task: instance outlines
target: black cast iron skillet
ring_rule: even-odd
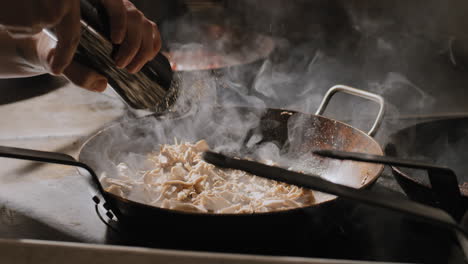
[[[467,173],[468,167],[468,162],[463,158],[468,148],[468,118],[453,118],[421,123],[401,130],[391,136],[385,148],[386,155],[423,160],[429,163],[445,166],[453,170],[452,175],[445,174],[445,181],[441,182],[434,182],[432,173],[425,174],[424,171],[418,171],[398,166],[392,166],[392,170],[395,177],[402,188],[411,199],[450,211],[457,211],[462,212],[468,209],[468,177]]]
[[[80,163],[68,155],[23,149],[1,148],[0,156],[63,164],[84,168],[91,174],[93,183],[97,188],[97,193],[93,200],[104,207],[109,217],[114,219],[120,232],[136,239],[163,240],[167,244],[171,240],[180,248],[182,244],[218,244],[229,241],[241,241],[245,244],[258,240],[279,243],[310,234],[304,232],[306,226],[312,225],[307,214],[314,213],[317,217],[328,207],[335,203],[336,197],[325,194],[316,194],[316,204],[308,207],[267,213],[239,214],[221,214],[191,213],[154,207],[123,198],[105,191],[98,178],[103,172],[112,175],[116,173],[116,165],[121,162],[128,162],[133,155],[141,154],[145,155],[155,149],[160,144],[173,143],[174,137],[191,142],[204,138],[215,150],[241,156],[252,153],[252,141],[256,149],[260,146],[276,146],[287,161],[278,161],[281,166],[297,166],[306,171],[320,165],[324,174],[333,173],[337,182],[345,182],[357,188],[369,187],[378,177],[383,169],[382,165],[351,162],[335,162],[315,156],[310,151],[314,149],[336,149],[382,155],[383,151],[377,142],[369,135],[344,123],[321,116],[333,94],[337,92],[345,92],[373,100],[381,104],[378,117],[369,134],[373,135],[380,123],[383,113],[383,100],[380,96],[345,86],[334,86],[326,95],[316,115],[276,109],[232,108],[216,108],[207,114],[202,111],[179,118],[170,118],[166,116],[149,116],[115,125],[101,131],[91,138],[83,147],[79,156]],[[237,124],[236,120],[241,120],[242,127]],[[317,230],[326,230],[323,226]]]

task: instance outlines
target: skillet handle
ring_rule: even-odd
[[[40,151],[28,149],[0,146],[0,157],[16,159],[35,161],[39,162],[48,163],[58,164],[77,167],[84,169],[90,174],[94,185],[104,199],[105,201],[105,193],[95,172],[87,165],[76,160],[76,159],[69,155],[61,153]],[[92,198],[97,204],[99,200],[96,196]]]
[[[379,110],[375,121],[373,125],[367,134],[370,136],[374,136],[376,133],[382,122],[383,117],[385,108],[385,102],[383,98],[379,95],[369,92],[343,85],[335,85],[327,91],[321,103],[316,112],[316,115],[322,115],[334,94],[341,92],[357,96],[377,102],[379,105]]]

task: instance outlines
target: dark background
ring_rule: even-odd
[[[254,32],[274,37],[276,48],[258,79],[248,89],[259,93],[268,106],[288,108],[313,113],[326,90],[336,84],[345,84],[380,94],[387,100],[387,118],[397,118],[418,115],[456,115],[468,111],[466,100],[468,33],[468,22],[465,18],[468,8],[468,2],[461,0],[440,1],[436,0],[387,1],[355,0],[340,1],[336,0],[181,0],[132,0],[144,13],[158,23],[166,48],[181,34],[180,25],[191,25],[199,23],[210,23],[238,29],[242,32]],[[28,97],[19,93],[31,92],[29,81],[21,80],[0,81],[0,87],[19,87],[3,91],[4,103]],[[33,91],[34,95],[48,92],[55,84],[50,82],[50,78],[40,77],[38,81],[32,81],[40,87]],[[347,120],[362,114],[372,116],[376,109],[366,107],[363,111],[352,110],[344,113]],[[340,107],[346,109],[353,108],[355,101],[347,105],[345,101]],[[242,76],[234,75],[241,80]]]
[[[386,118],[404,118],[412,116],[438,115],[449,116],[464,113],[468,110],[466,99],[468,44],[468,21],[465,17],[468,10],[468,2],[461,0],[439,1],[435,0],[387,1],[357,0],[281,0],[157,1],[134,0],[134,3],[159,24],[164,39],[170,43],[180,32],[174,23],[212,23],[240,29],[245,32],[255,32],[272,36],[276,42],[276,49],[269,59],[271,63],[250,88],[268,98],[267,105],[273,107],[283,107],[308,112],[314,112],[323,95],[328,88],[336,84],[345,84],[380,94],[387,100]],[[353,109],[356,102],[352,100],[350,104],[340,103],[341,108],[354,110],[344,113],[346,119],[355,119],[356,115],[371,115],[375,110],[365,104],[363,112]]]

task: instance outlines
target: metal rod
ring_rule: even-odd
[[[432,164],[414,160],[409,160],[392,157],[376,155],[363,153],[351,152],[340,151],[334,150],[317,150],[312,153],[325,157],[328,157],[336,159],[357,161],[377,163],[388,165],[397,166],[401,166],[409,168],[420,169],[424,169],[445,170],[452,171],[449,167],[437,166]]]

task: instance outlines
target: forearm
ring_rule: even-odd
[[[37,47],[40,40],[38,36],[21,39],[13,39],[9,34],[4,31],[0,30],[0,78],[9,78],[26,77],[38,75],[45,73],[44,67],[40,65],[37,53]]]

